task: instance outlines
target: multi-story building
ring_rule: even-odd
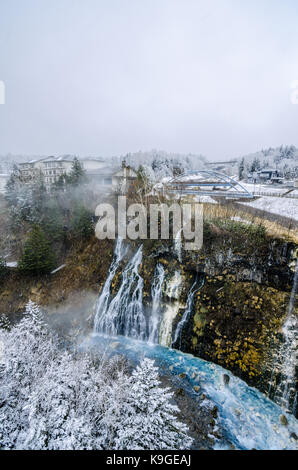
[[[89,157],[89,158],[79,159],[90,181],[98,187],[98,189],[104,191],[121,187],[125,191],[129,185],[136,177],[136,172],[124,163],[120,169],[112,166],[107,166],[107,164],[103,159]],[[73,162],[75,157],[71,156],[66,156],[56,157],[53,156],[18,164],[24,184],[29,183],[36,179],[39,175],[43,177],[46,188],[50,190],[52,185],[57,182],[60,176],[64,174],[69,174],[72,168]]]
[[[73,162],[75,157],[71,156],[64,156],[60,157],[49,157],[45,159],[39,161],[36,166],[41,172],[44,178],[45,185],[49,190],[53,184],[58,181],[59,177],[65,174],[69,174],[72,168]],[[102,161],[100,159],[99,164],[102,164]]]
[[[72,168],[73,162],[75,157],[71,156],[65,156],[57,157],[52,156],[19,164],[21,173],[23,183],[29,183],[40,175],[43,177],[46,188],[49,190],[54,183],[58,181],[59,177],[64,174],[69,174]],[[88,170],[92,168],[100,168],[106,165],[102,159],[88,159],[80,160],[88,175]]]

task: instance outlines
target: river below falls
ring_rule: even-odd
[[[297,449],[298,422],[292,414],[286,414],[287,425],[282,425],[279,418],[285,415],[284,410],[256,389],[251,387],[228,371],[219,366],[188,354],[158,345],[132,339],[121,336],[112,337],[93,333],[81,343],[81,348],[108,355],[123,355],[135,365],[144,357],[155,360],[155,364],[160,368],[161,374],[167,374],[177,380],[177,387],[182,388],[196,400],[198,396],[193,387],[199,386],[202,393],[217,406],[219,414],[218,422],[223,432],[223,440],[215,445],[215,448],[224,448],[227,443],[232,444],[238,450],[270,450]]]

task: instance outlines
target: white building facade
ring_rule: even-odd
[[[79,160],[83,167],[90,182],[92,182],[100,191],[115,190],[121,187],[125,193],[128,187],[137,175],[133,169],[123,163],[121,168],[116,168],[108,165],[104,160],[90,157]],[[58,181],[61,175],[70,173],[75,157],[71,156],[63,156],[61,157],[49,157],[38,160],[34,160],[19,164],[19,168],[21,172],[22,180],[24,184],[29,184],[41,175],[47,190],[51,189],[52,185]]]

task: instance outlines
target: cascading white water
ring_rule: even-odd
[[[204,283],[204,278],[199,285],[197,279],[196,279],[189,292],[187,300],[187,305],[184,313],[180,321],[177,326],[175,333],[174,339],[172,343],[172,347],[177,346],[178,339],[179,341],[179,347],[181,350],[182,342],[182,333],[183,329],[186,325],[189,320],[189,318],[193,309],[194,303],[194,297],[197,291],[201,289]]]
[[[122,272],[122,278],[120,286],[114,298],[111,298],[111,285],[117,270],[127,251],[123,247],[123,240],[118,239],[115,247],[115,251],[112,263],[107,278],[96,305],[95,314],[94,331],[97,333],[104,333],[112,336],[121,335],[142,340],[147,340],[152,343],[158,343],[159,337],[159,328],[161,312],[161,305],[162,287],[165,277],[165,271],[162,265],[157,264],[151,291],[152,297],[152,306],[148,322],[145,316],[143,304],[143,279],[138,273],[142,260],[142,245],[137,251],[133,257],[129,260]],[[174,284],[172,295],[175,296],[175,291],[176,287]]]
[[[116,244],[114,257],[105,283],[96,306],[95,332],[117,336],[117,340],[112,347],[116,344],[118,354],[124,354],[132,360],[144,354],[156,360],[175,374],[187,374],[188,378],[187,382],[194,386],[199,385],[206,395],[216,403],[220,413],[219,418],[229,439],[238,449],[271,449],[294,448],[295,444],[293,435],[297,434],[295,418],[291,415],[287,416],[288,426],[279,426],[282,411],[279,406],[268,400],[258,391],[249,387],[242,381],[220,367],[169,348],[137,341],[131,338],[155,341],[159,330],[159,343],[170,347],[172,340],[172,325],[181,307],[185,309],[183,316],[178,325],[173,343],[179,341],[182,332],[190,317],[194,302],[195,294],[203,285],[193,284],[189,292],[186,306],[181,304],[180,297],[183,278],[179,270],[165,282],[165,270],[159,263],[156,267],[151,291],[152,299],[152,307],[147,313],[151,315],[146,323],[142,301],[143,293],[143,279],[138,273],[142,260],[142,246],[127,263],[122,272],[122,278],[119,289],[113,299],[111,295],[111,285],[117,271],[126,253],[121,239]],[[280,355],[280,367],[285,378],[280,387],[280,396],[287,400],[293,383],[295,363],[295,330],[297,323],[294,314],[294,309],[298,278],[298,262],[289,307],[288,316],[284,326],[284,345]],[[91,340],[105,350],[111,343],[109,338],[94,334]],[[229,375],[229,386],[223,385],[222,374]],[[161,307],[161,297],[165,297]]]
[[[115,246],[113,259],[109,270],[108,275],[99,297],[96,304],[95,309],[94,332],[100,332],[102,327],[103,320],[106,314],[110,300],[111,292],[110,293],[112,281],[121,262],[125,255],[127,250],[123,246],[123,238],[118,238]]]
[[[177,234],[174,240],[174,249],[175,251],[179,262],[182,263],[182,235],[183,227]]]
[[[283,328],[284,341],[280,349],[277,354],[277,359],[274,367],[281,373],[281,380],[274,394],[274,400],[280,405],[289,410],[292,408],[293,413],[295,414],[297,402],[296,380],[295,375],[297,363],[297,349],[298,343],[297,339],[298,335],[298,321],[297,316],[294,311],[295,305],[298,280],[298,260],[297,258],[296,268],[292,290],[288,308],[288,314],[285,322]]]
[[[94,331],[112,336],[121,335],[135,339],[146,340],[151,343],[158,343],[171,348],[173,323],[179,311],[183,306],[179,300],[183,281],[180,271],[176,271],[166,284],[164,293],[167,300],[161,308],[162,289],[165,279],[165,269],[161,264],[157,264],[151,289],[152,305],[150,315],[148,310],[148,319],[146,319],[143,303],[143,279],[138,272],[142,261],[142,245],[137,251],[133,257],[128,261],[122,272],[122,280],[115,296],[111,299],[111,285],[120,264],[128,251],[124,247],[122,239],[117,239],[113,260],[107,278],[97,302],[95,312]],[[183,327],[187,321],[191,311],[196,290],[194,285],[189,294],[185,312],[176,332],[174,344],[182,332]]]
[[[178,314],[179,310],[182,306],[179,300],[183,280],[180,272],[176,270],[174,276],[168,282],[166,287],[165,296],[170,300],[166,304],[164,310],[159,330],[159,344],[169,347],[171,346],[172,338],[172,329],[174,320]]]
[[[156,267],[151,291],[152,301],[152,306],[151,315],[149,319],[149,342],[154,343],[158,343],[158,334],[160,319],[160,315],[162,291],[162,287],[165,277],[165,271],[162,265],[159,263]]]
[[[144,356],[151,357],[168,370],[177,375],[182,373],[187,375],[186,387],[190,384],[195,387],[199,385],[208,398],[213,400],[219,410],[219,419],[228,438],[238,449],[275,449],[294,448],[296,444],[292,436],[298,433],[294,416],[287,416],[289,426],[279,426],[282,409],[256,390],[250,387],[227,371],[218,366],[175,350],[134,340],[129,338],[144,339],[155,338],[159,328],[159,343],[170,347],[172,339],[172,328],[173,320],[183,306],[179,300],[183,278],[178,270],[164,286],[165,272],[163,266],[157,265],[151,292],[152,296],[151,317],[147,325],[142,302],[143,290],[143,280],[138,272],[142,261],[142,247],[140,247],[122,271],[122,280],[117,293],[112,300],[110,291],[113,279],[126,253],[121,240],[117,240],[114,257],[105,283],[96,306],[95,333],[105,333],[113,336],[119,335],[111,350],[114,354],[124,354],[132,361]],[[285,358],[282,363],[283,375],[290,378],[282,390],[283,395],[289,392],[289,384],[293,382],[295,357],[293,344],[294,308],[298,277],[298,261],[297,263],[294,284],[289,306],[288,317],[284,326],[285,344],[281,357]],[[199,287],[194,284],[189,293],[185,311],[175,335],[177,341],[190,315],[193,305],[195,293]],[[105,336],[95,334],[89,339],[91,347],[104,351],[111,346],[111,340]],[[161,298],[163,294],[167,305],[163,310],[161,307]],[[229,385],[223,384],[223,374],[229,377]]]
[[[97,309],[98,317],[96,321],[96,332],[104,333],[113,336],[120,335],[143,340],[147,338],[147,329],[146,320],[144,315],[143,302],[143,280],[138,272],[142,259],[142,245],[127,264],[122,273],[122,281],[117,293],[110,303],[104,301],[103,304],[106,308],[101,310]]]

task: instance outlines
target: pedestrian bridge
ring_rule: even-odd
[[[204,196],[219,197],[227,199],[251,199],[255,197],[240,183],[232,178],[222,173],[210,170],[199,170],[197,171],[192,171],[176,176],[164,184],[164,190],[170,193],[185,195],[193,195]]]

